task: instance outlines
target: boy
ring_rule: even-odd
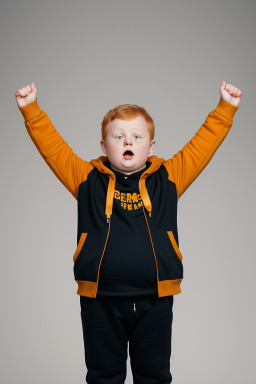
[[[179,294],[183,275],[182,255],[179,249],[177,222],[177,204],[180,197],[203,170],[227,135],[233,123],[233,117],[238,108],[241,98],[241,90],[223,81],[220,91],[221,97],[215,110],[210,112],[205,122],[191,140],[176,154],[168,160],[154,156],[154,122],[144,108],[128,104],[118,106],[107,113],[102,122],[102,138],[100,144],[105,155],[87,162],[78,157],[55,129],[48,116],[37,104],[35,83],[22,88],[15,93],[17,103],[24,117],[26,128],[32,140],[48,165],[63,184],[78,201],[78,220],[77,247],[73,257],[75,278],[80,299],[85,358],[87,369],[86,382],[93,384],[123,384],[126,376],[127,344],[128,340],[132,373],[135,384],[172,383],[172,375],[170,371],[173,295]]]

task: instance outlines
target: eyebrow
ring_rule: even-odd
[[[112,134],[115,134],[119,132],[123,132],[123,129],[122,128],[118,128],[112,132],[114,133]],[[134,131],[133,128],[129,129],[133,131],[133,133],[143,134],[143,133],[138,131],[135,127]]]

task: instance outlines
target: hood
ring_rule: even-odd
[[[106,200],[106,206],[105,213],[107,218],[107,222],[109,222],[109,219],[112,213],[113,207],[113,201],[115,188],[116,178],[115,174],[107,167],[103,164],[108,160],[108,156],[101,156],[96,159],[92,159],[90,162],[94,167],[98,169],[98,171],[105,174],[109,176],[109,181]],[[158,169],[165,160],[164,158],[160,158],[155,155],[153,155],[146,160],[151,163],[150,167],[140,176],[139,183],[139,189],[142,200],[145,207],[151,217],[152,206],[146,187],[145,182],[146,178],[151,174],[158,170]]]

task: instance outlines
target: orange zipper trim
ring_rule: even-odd
[[[156,256],[155,253],[153,244],[150,231],[148,223],[145,212],[144,207],[143,205],[143,210],[147,225],[148,229],[148,230],[150,237],[151,242],[154,255],[155,259],[156,266],[157,276],[157,282],[159,283],[158,271],[157,262]]]
[[[108,223],[109,223],[109,227],[107,236],[105,244],[102,255],[100,261],[99,267],[98,269],[97,284],[97,288],[98,286],[99,276],[100,268],[102,260],[105,250],[109,235],[110,230],[111,218],[111,217],[107,219]]]

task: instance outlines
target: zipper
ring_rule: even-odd
[[[99,267],[98,269],[97,284],[97,288],[98,286],[99,276],[100,268],[102,260],[104,254],[108,239],[110,231],[111,217],[106,219],[108,220],[107,221],[109,224],[108,232],[105,244],[102,255],[100,261]]]
[[[136,312],[136,308],[135,299],[134,300],[134,307],[133,305],[134,314]]]
[[[143,210],[145,218],[147,224],[148,230],[150,237],[152,247],[155,259],[156,268],[157,274],[157,285],[159,282],[158,271],[157,262],[156,255],[155,253],[153,244],[151,235],[148,223],[146,216],[146,214],[144,208],[144,203],[143,206]]]

